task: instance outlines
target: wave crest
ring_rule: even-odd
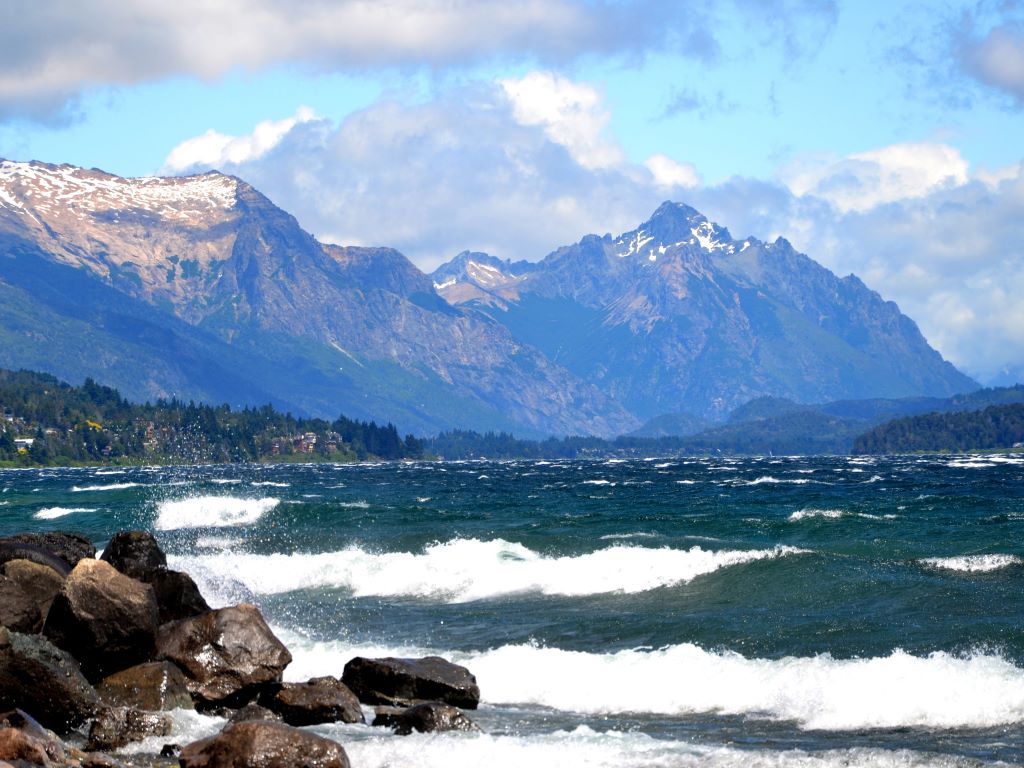
[[[279,504],[279,499],[273,498],[250,499],[227,496],[202,496],[178,500],[161,502],[158,506],[158,511],[155,526],[157,530],[171,530],[185,528],[225,527],[254,523]]]

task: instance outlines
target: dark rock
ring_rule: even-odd
[[[55,556],[65,563],[68,569],[74,568],[77,563],[84,559],[95,559],[96,553],[96,548],[88,538],[78,534],[63,532],[45,532],[43,533],[21,533],[0,539],[0,552],[17,545],[28,545],[38,548]],[[16,558],[5,558],[0,554],[0,561]]]
[[[82,560],[67,577],[47,616],[43,631],[56,645],[70,652],[78,659],[87,678],[97,680],[114,672],[148,660],[152,657],[158,620],[158,611],[152,587],[119,573],[110,563],[97,560]]]
[[[184,674],[175,664],[167,661],[156,661],[143,663],[108,676],[96,685],[96,689],[103,701],[112,706],[131,707],[136,709],[152,711],[167,710],[178,708],[193,709],[194,707]]]
[[[161,749],[160,754],[161,757],[176,757],[181,751],[181,745],[173,743],[171,744],[164,744]]]
[[[100,558],[109,563],[125,575],[144,581],[148,581],[147,575],[158,569],[166,568],[166,556],[151,533],[144,531],[120,531],[113,536]]]
[[[43,636],[23,635],[0,628],[0,709],[4,710],[19,707],[30,712],[45,726],[61,733],[81,725],[99,709],[100,701],[95,691],[83,676],[75,659],[52,644]]]
[[[479,731],[480,729],[459,709],[450,705],[439,702],[426,702],[406,709],[394,719],[395,732],[400,735],[408,735],[415,731],[423,733],[428,732],[455,731]]]
[[[14,631],[22,633],[37,633],[41,628],[43,619],[37,603],[24,589],[18,582],[4,575],[0,575],[0,625],[5,626]]]
[[[267,721],[282,722],[282,716],[263,706],[256,704],[248,704],[235,712],[230,718],[230,722],[242,722],[254,720],[259,721]]]
[[[304,683],[284,683],[268,689],[260,698],[260,704],[281,715],[288,725],[302,726],[333,722],[356,723],[365,722],[358,699],[349,688],[335,677],[327,676],[314,678]]]
[[[164,569],[159,569],[150,573],[145,580],[153,586],[158,606],[160,624],[201,615],[211,610],[194,581],[187,573]]]
[[[380,659],[354,658],[345,665],[342,680],[357,696],[362,703],[408,706],[425,701],[438,701],[467,709],[476,709],[479,703],[480,693],[474,676],[465,668],[435,656],[418,659],[384,658]]]
[[[118,749],[134,741],[138,741],[151,736],[165,736],[170,734],[173,724],[171,717],[167,713],[157,712],[145,712],[127,707],[107,707],[100,711],[90,727],[86,749],[90,751],[102,751]]]
[[[282,671],[291,660],[291,654],[272,632],[255,605],[244,604],[208,612],[199,616],[160,626],[156,644],[156,658],[172,661],[185,672],[190,692],[205,706],[245,704],[258,693],[264,684],[280,682]]]
[[[0,714],[0,728],[8,728],[18,730],[41,745],[48,758],[57,763],[65,763],[66,757],[64,745],[54,733],[43,726],[24,710],[15,709]]]
[[[248,721],[228,724],[218,735],[186,745],[180,754],[179,761],[182,768],[349,768],[350,764],[344,749],[338,743],[281,723],[261,721]]]
[[[63,559],[36,545],[23,543],[0,542],[0,565],[17,560],[27,560],[50,568],[64,578],[70,572],[71,568]]]
[[[32,597],[36,604],[42,617],[46,616],[54,598],[61,590],[66,574],[63,570],[59,572],[48,566],[24,559],[15,559],[5,562],[0,568],[0,572],[16,582]]]
[[[372,722],[372,726],[377,727],[395,727],[397,723],[399,716],[406,711],[407,707],[388,706],[382,705],[374,707],[374,718]]]

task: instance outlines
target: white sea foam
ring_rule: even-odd
[[[598,537],[602,540],[624,540],[640,538],[657,538],[660,534],[649,532],[636,532],[632,533],[614,534],[609,534]]]
[[[267,481],[254,481],[250,484],[255,487],[272,487],[285,488],[290,487],[290,483],[283,482]]]
[[[362,500],[351,502],[337,502],[337,505],[344,508],[367,509],[371,506],[368,501]]]
[[[279,504],[279,499],[273,498],[250,499],[227,496],[202,496],[173,501],[164,501],[159,504],[155,527],[159,530],[170,530],[184,528],[221,527],[248,524],[256,521]]]
[[[790,721],[807,730],[844,730],[905,727],[944,728],[992,727],[1024,722],[1024,670],[994,653],[962,657],[940,652],[918,657],[899,650],[874,658],[836,659],[826,655],[772,659],[748,658],[732,651],[710,651],[688,642],[659,649],[624,650],[613,653],[592,653],[540,647],[528,644],[504,646],[483,652],[448,652],[424,648],[363,647],[339,641],[317,643],[290,633],[281,635],[296,659],[284,674],[288,680],[301,680],[315,674],[337,674],[353,656],[416,656],[439,654],[474,671],[486,705],[535,705],[598,716],[631,713],[677,716],[708,713]]]
[[[959,460],[954,460],[947,463],[946,466],[950,468],[979,469],[990,468],[996,466],[995,462],[973,459],[963,459]]]
[[[215,478],[210,480],[211,483],[222,485],[232,485],[239,484],[242,482],[240,479],[228,478]]]
[[[219,553],[176,559],[174,566],[195,576],[204,592],[218,593],[217,581],[222,579],[258,594],[276,594],[316,587],[343,588],[358,596],[408,596],[455,603],[529,592],[566,596],[611,593],[636,593],[679,584],[726,567],[804,552],[793,547],[777,546],[769,549],[708,551],[696,546],[688,550],[618,545],[576,556],[546,557],[520,544],[501,540],[457,539],[427,547],[423,552],[373,552],[354,546],[338,552],[311,554],[269,554]]]
[[[762,476],[750,481],[743,482],[742,485],[753,486],[764,484],[794,484],[801,485],[817,482],[807,478],[785,479],[780,479],[770,475]]]
[[[46,520],[57,519],[69,515],[79,513],[88,513],[98,511],[94,508],[74,508],[52,507],[40,510],[32,516],[37,519]]]
[[[129,482],[117,483],[101,485],[81,486],[73,486],[71,489],[72,492],[91,492],[121,490],[136,487],[140,487],[141,483]]]
[[[932,567],[954,571],[979,573],[990,572],[1003,569],[1008,567],[1021,565],[1024,561],[1019,557],[1007,554],[978,554],[972,555],[945,557],[924,558],[919,562]]]
[[[616,485],[613,482],[606,479],[589,479],[587,480],[583,480],[581,484],[586,485],[604,486],[609,485]]]
[[[394,766],[417,768],[516,768],[526,765],[536,768],[562,768],[580,766],[591,768],[808,768],[953,768],[963,767],[963,761],[953,757],[904,750],[896,751],[868,748],[820,751],[742,749],[655,738],[644,733],[617,731],[597,731],[585,726],[528,736],[476,734],[420,734],[399,738],[356,739],[352,726],[324,728],[325,733],[343,742],[352,764],[365,768],[390,768]]]
[[[798,510],[789,515],[788,520],[794,522],[806,519],[816,518],[835,519],[841,518],[846,514],[845,511],[837,509],[821,509],[810,508]]]
[[[201,548],[216,549],[229,549],[237,546],[243,543],[242,539],[236,537],[207,535],[209,536],[199,536],[196,540],[196,546]]]

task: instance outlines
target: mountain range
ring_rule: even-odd
[[[136,400],[177,397],[237,405],[267,403],[301,414],[392,421],[404,431],[428,434],[453,427],[512,431],[525,436],[574,433],[614,436],[662,415],[715,423],[741,404],[765,395],[806,403],[870,398],[945,397],[978,387],[930,347],[912,321],[853,276],[838,278],[783,240],[737,239],[685,204],[665,203],[640,227],[617,237],[589,235],[533,263],[465,252],[427,276],[395,249],[323,245],[251,185],[220,172],[186,177],[128,179],[72,166],[0,161],[0,367],[41,369],[75,382],[91,376]]]

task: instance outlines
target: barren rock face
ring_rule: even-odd
[[[243,703],[243,699],[256,693],[262,684],[280,682],[282,672],[291,660],[291,654],[272,632],[255,606],[245,604],[217,610],[162,626],[157,636],[156,658],[172,661],[184,671],[191,694],[208,705]]]
[[[71,653],[78,659],[87,678],[97,680],[111,673],[151,659],[158,622],[158,610],[152,587],[122,574],[109,564],[99,560],[81,560],[68,577],[61,591],[54,600],[44,626],[44,632],[55,644]]]

